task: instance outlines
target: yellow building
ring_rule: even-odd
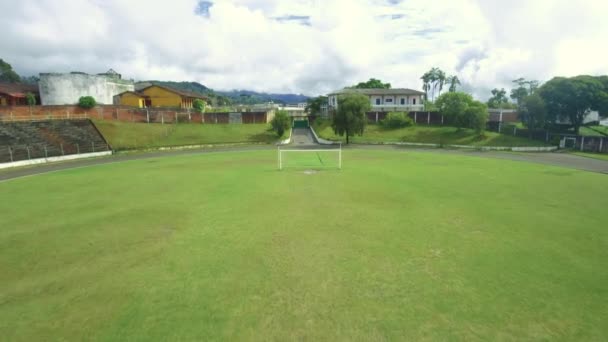
[[[163,86],[156,85],[152,85],[135,92],[128,91],[117,95],[117,104],[141,108],[175,108],[188,109],[193,108],[193,103],[195,99],[207,100],[207,98],[201,95],[195,93],[183,91]]]

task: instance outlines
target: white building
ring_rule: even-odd
[[[424,111],[423,99],[424,93],[416,90],[401,88],[397,88],[395,89],[345,89],[333,92],[328,95],[328,109],[337,109],[338,105],[338,96],[340,95],[354,92],[363,94],[369,96],[371,107],[371,111],[383,112],[396,111]]]
[[[70,105],[77,104],[81,96],[90,96],[94,97],[97,103],[109,105],[113,104],[114,100],[114,96],[127,91],[134,91],[134,82],[122,79],[121,75],[110,69],[108,72],[95,75],[91,75],[80,72],[73,72],[65,74],[59,73],[40,73],[39,88],[42,105]]]

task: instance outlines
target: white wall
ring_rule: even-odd
[[[40,95],[42,105],[67,105],[76,104],[81,96],[93,96],[98,104],[113,104],[113,97],[116,95],[125,91],[134,91],[134,86],[133,82],[110,78],[103,75],[71,74],[41,74],[39,84]]]

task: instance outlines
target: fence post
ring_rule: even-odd
[[[149,112],[148,108],[146,108],[147,122],[148,123],[150,123],[150,119]]]
[[[427,124],[430,125],[430,112],[427,112]]]
[[[92,149],[94,153],[95,151],[95,145],[93,140],[92,142]]]
[[[580,151],[584,151],[584,136],[581,136],[581,142]]]
[[[60,148],[62,155],[65,155],[63,147],[63,145],[61,142],[60,147]]]
[[[513,128],[513,135],[516,136],[517,132],[517,128],[515,125]]]
[[[78,143],[76,144],[77,150],[77,154],[80,154],[79,144]]]
[[[550,141],[549,140],[549,131],[546,131],[546,142]]]
[[[176,110],[174,113],[174,123],[177,124],[178,120],[178,115]]]
[[[165,125],[164,124],[164,112],[161,112],[161,124]]]
[[[46,144],[45,146],[44,144],[45,158],[48,158],[48,152]]]
[[[13,159],[13,155],[11,147],[9,145],[8,149],[10,156],[11,162],[15,161]]]
[[[600,138],[599,151],[599,153],[602,153],[603,148],[603,144],[604,138],[602,138],[604,137]]]
[[[31,158],[29,147],[30,146],[26,146],[26,148],[28,156],[28,160],[32,159]]]
[[[444,123],[444,117],[445,116],[441,115],[441,125],[445,124]]]
[[[414,120],[416,124],[417,122],[417,112],[415,112],[415,115]]]

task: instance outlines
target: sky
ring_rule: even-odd
[[[43,72],[61,72],[78,71],[100,73],[112,68],[128,79],[152,80],[196,81],[216,90],[242,89],[280,93],[300,93],[311,96],[323,94],[372,78],[378,78],[397,87],[422,89],[421,75],[433,67],[439,67],[449,75],[457,75],[463,84],[462,89],[481,99],[487,99],[492,88],[511,88],[511,81],[520,77],[545,81],[555,76],[573,76],[581,74],[608,74],[608,21],[604,18],[608,10],[608,0],[434,0],[173,0],[169,1],[135,0],[0,0],[0,57],[11,64],[20,75],[33,75]]]

